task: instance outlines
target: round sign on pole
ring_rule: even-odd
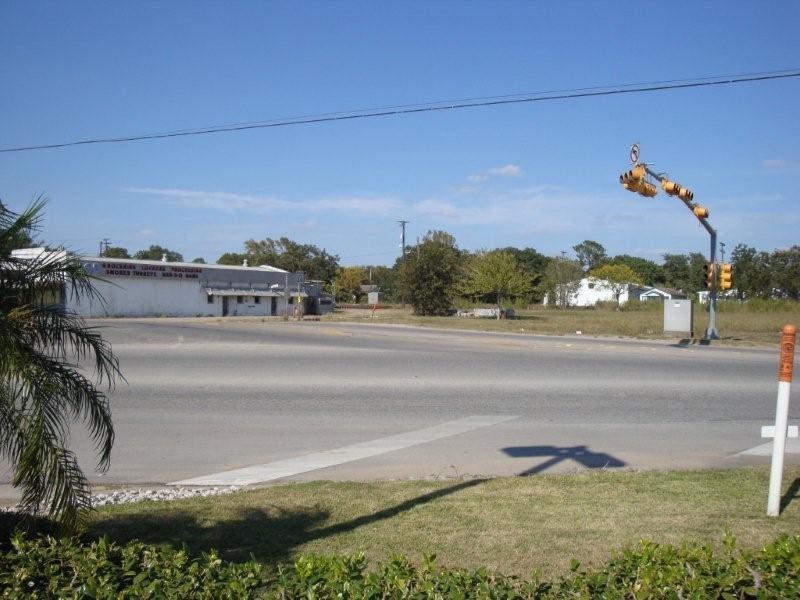
[[[638,163],[639,159],[639,145],[637,144],[633,144],[630,149],[630,160],[632,164],[634,164]]]

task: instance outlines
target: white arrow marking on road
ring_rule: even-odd
[[[216,486],[229,485],[241,486],[261,483],[396,451],[515,419],[518,416],[476,415],[415,431],[390,436],[331,450],[314,453],[298,457],[173,482],[168,485]]]

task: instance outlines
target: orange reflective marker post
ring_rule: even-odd
[[[778,374],[779,386],[777,400],[772,459],[770,477],[767,512],[768,516],[778,516],[780,512],[780,502],[785,448],[788,429],[788,412],[796,339],[796,326],[787,324],[783,329],[780,350],[780,360]]]

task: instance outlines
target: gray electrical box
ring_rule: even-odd
[[[691,300],[685,299],[675,299],[671,300],[664,300],[664,334],[668,335],[692,337],[693,309]]]

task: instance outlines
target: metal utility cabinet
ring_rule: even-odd
[[[693,312],[692,301],[687,299],[673,299],[664,301],[664,335],[678,335],[690,337],[693,335],[692,325],[693,321]]]

